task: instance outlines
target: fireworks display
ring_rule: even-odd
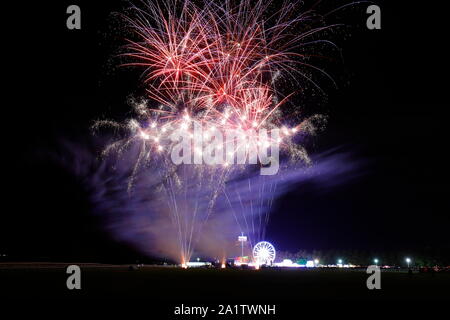
[[[106,147],[103,154],[130,152],[137,156],[129,182],[130,193],[138,174],[144,170],[154,171],[155,181],[149,190],[159,195],[176,228],[182,265],[189,261],[199,234],[212,213],[217,214],[232,212],[241,231],[250,236],[250,243],[263,239],[277,180],[254,174],[254,167],[263,167],[280,161],[278,153],[304,164],[309,164],[310,160],[301,142],[301,136],[313,134],[326,120],[320,115],[297,117],[291,116],[301,114],[300,105],[287,112],[282,111],[291,98],[308,84],[319,88],[310,73],[317,73],[331,79],[327,73],[310,62],[312,56],[319,56],[311,50],[320,43],[334,45],[328,41],[318,39],[318,35],[334,26],[321,24],[320,17],[313,11],[298,12],[298,3],[286,3],[278,7],[269,1],[169,1],[164,4],[146,2],[131,8],[125,19],[135,34],[133,40],[129,40],[123,57],[126,61],[123,65],[141,68],[148,98],[132,102],[136,117],[125,122],[99,121],[96,126],[106,125],[127,129],[126,137],[118,140]],[[280,80],[294,88],[291,93],[278,89]],[[173,160],[174,149],[184,146],[179,162]],[[236,194],[236,183],[248,186],[246,194]],[[228,209],[215,205],[218,198],[229,205]]]

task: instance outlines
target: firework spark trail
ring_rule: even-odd
[[[198,234],[213,210],[215,201],[221,192],[229,196],[226,184],[230,177],[239,175],[249,168],[245,165],[233,165],[228,160],[237,156],[238,152],[243,150],[247,159],[256,148],[268,149],[273,145],[277,145],[292,158],[307,164],[311,163],[307,154],[297,137],[315,133],[324,122],[324,118],[318,115],[303,119],[297,123],[284,122],[281,109],[295,92],[284,95],[275,88],[280,75],[298,85],[296,92],[308,83],[321,89],[309,74],[311,70],[331,79],[326,72],[310,63],[309,59],[318,55],[306,53],[305,48],[321,43],[334,47],[331,41],[317,39],[316,35],[329,29],[335,25],[324,25],[317,27],[309,27],[303,32],[294,32],[321,18],[312,9],[295,16],[299,3],[285,3],[276,11],[270,9],[271,1],[201,1],[201,6],[189,1],[170,0],[162,4],[154,2],[143,2],[141,7],[133,6],[125,18],[135,33],[135,40],[129,40],[124,55],[129,61],[123,65],[143,68],[143,81],[152,104],[146,101],[131,101],[137,117],[122,124],[109,121],[99,121],[95,127],[105,125],[129,131],[126,137],[107,146],[104,153],[116,152],[121,153],[132,147],[140,149],[129,184],[129,191],[133,190],[133,184],[140,171],[150,167],[159,169],[160,190],[166,194],[173,222],[177,227],[182,263],[189,261]],[[188,137],[192,146],[200,145],[216,131],[226,134],[232,132],[245,139],[224,142],[223,148],[229,155],[221,165],[176,165],[170,161],[169,153],[174,146],[173,135]],[[254,239],[263,237],[273,199],[265,200],[265,187],[262,183],[262,189],[254,189],[261,196],[258,201],[249,200],[250,212],[255,205],[257,220],[244,221],[247,231],[251,225]],[[238,193],[241,208],[235,210],[246,216],[247,205]],[[198,137],[193,130],[196,125],[203,126],[202,136]],[[194,154],[202,156],[205,151],[201,148],[193,148]],[[260,129],[268,130],[267,137],[257,134]],[[276,185],[269,183],[269,191],[275,193]],[[282,133],[275,139],[272,134],[275,130]],[[252,190],[250,179],[248,187]]]
[[[230,207],[226,211],[231,211],[241,233],[247,235],[248,241],[251,247],[258,242],[264,239],[266,227],[268,223],[273,201],[277,196],[277,185],[283,182],[285,173],[295,170],[291,163],[289,166],[284,166],[285,170],[281,170],[276,176],[262,176],[257,172],[249,170],[242,172],[237,171],[229,176],[230,180],[227,184],[223,191],[223,197],[220,201]],[[303,166],[298,167],[300,170]]]

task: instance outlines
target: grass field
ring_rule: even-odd
[[[19,264],[15,265],[0,265],[0,296],[14,298],[24,297],[35,298],[138,298],[169,302],[201,302],[208,303],[230,301],[262,302],[266,301],[272,303],[285,301],[314,300],[369,300],[450,299],[450,273],[428,274],[415,273],[409,276],[406,272],[391,271],[381,272],[381,290],[368,290],[365,283],[368,276],[364,271],[336,269],[298,270],[263,269],[259,270],[213,269],[183,269],[167,267],[143,267],[132,271],[126,266],[92,265],[94,264],[82,265],[81,290],[67,290],[66,285],[67,276],[65,269],[68,264]]]

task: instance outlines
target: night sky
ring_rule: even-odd
[[[447,118],[448,50],[445,45],[447,24],[444,10],[436,5],[399,5],[379,1],[382,11],[382,31],[365,29],[365,5],[342,16],[352,25],[334,36],[342,50],[343,59],[336,61],[331,70],[339,88],[327,90],[328,99],[324,106],[329,115],[328,129],[312,141],[309,150],[313,156],[331,149],[347,154],[355,169],[343,181],[325,186],[318,183],[305,184],[278,200],[267,230],[268,238],[282,250],[314,249],[413,250],[421,248],[444,251],[450,248],[448,230],[450,224],[447,179],[447,145],[445,125]],[[5,10],[11,19],[4,28],[7,37],[3,38],[3,75],[2,132],[3,206],[0,216],[0,252],[22,259],[81,259],[99,261],[125,261],[141,255],[136,249],[116,240],[102,228],[102,221],[92,211],[88,188],[69,172],[52,161],[54,155],[62,152],[61,144],[68,141],[81,145],[91,143],[89,128],[93,120],[106,117],[120,119],[130,111],[126,102],[128,95],[142,92],[138,71],[118,67],[114,57],[127,35],[122,23],[114,13],[127,5],[121,1],[77,1],[52,4],[42,1]],[[67,5],[78,3],[82,10],[82,31],[67,31],[65,24]]]

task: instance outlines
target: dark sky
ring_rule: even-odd
[[[407,250],[420,247],[448,248],[449,209],[447,195],[447,141],[444,123],[447,119],[448,50],[445,45],[447,34],[445,11],[437,5],[392,4],[380,2],[382,10],[382,30],[370,31],[364,28],[366,16],[363,8],[342,16],[354,25],[335,35],[344,59],[331,69],[340,88],[329,91],[326,105],[330,118],[327,130],[314,140],[310,147],[313,154],[336,148],[349,153],[352,161],[360,166],[346,183],[328,189],[313,183],[294,190],[278,202],[267,231],[270,239],[285,250],[346,248]],[[88,128],[92,121],[106,116],[119,118],[129,111],[126,101],[128,95],[139,91],[139,75],[136,71],[117,67],[113,57],[126,35],[120,21],[112,13],[127,5],[120,1],[78,1],[57,3],[36,2],[11,8],[3,42],[3,75],[2,131],[3,139],[3,208],[0,215],[0,253],[4,251],[13,256],[63,258],[67,256],[97,259],[136,256],[134,249],[118,242],[102,230],[100,220],[90,212],[89,190],[68,172],[55,165],[47,155],[55,153],[62,141],[73,141],[82,144],[89,140]],[[68,31],[65,26],[65,8],[74,2],[82,7],[82,31]]]

